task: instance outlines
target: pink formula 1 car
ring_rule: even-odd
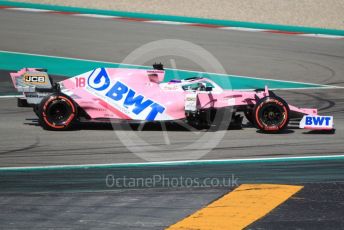
[[[277,132],[285,129],[292,118],[303,118],[300,124],[300,128],[321,129],[333,129],[333,117],[317,116],[317,109],[298,108],[287,103],[269,90],[243,91],[224,90],[210,79],[197,77],[181,80],[173,80],[162,84],[165,72],[161,64],[155,64],[151,70],[115,68],[99,68],[54,84],[44,69],[26,68],[10,75],[16,89],[23,93],[23,97],[18,98],[18,106],[32,106],[39,119],[40,124],[47,130],[64,130],[68,129],[77,122],[88,121],[109,121],[120,120],[130,122],[145,122],[183,121],[193,125],[210,125],[214,123],[218,114],[222,114],[221,119],[227,119],[240,124],[244,118],[240,114],[244,114],[249,121],[259,129],[265,132]],[[222,112],[231,109],[230,115]]]

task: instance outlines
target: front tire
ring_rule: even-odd
[[[257,102],[255,106],[253,116],[254,114],[254,121],[257,128],[264,132],[269,133],[274,133],[279,132],[283,130],[288,126],[289,120],[289,114],[290,112],[288,104],[282,99],[276,96],[270,96],[261,99]]]
[[[55,130],[53,131],[67,130],[71,128],[76,118],[77,114],[77,108],[75,104],[72,99],[67,96],[60,93],[57,93],[50,95],[43,99],[38,109],[39,121],[42,127],[47,130]]]

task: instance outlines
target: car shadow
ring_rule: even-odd
[[[213,132],[221,130],[235,130],[242,129],[242,126],[231,126],[227,128],[223,128],[221,129],[217,127],[198,127],[196,128],[183,122],[165,122],[163,123],[159,122],[137,123],[121,123],[99,122],[79,122],[81,123],[74,124],[72,128],[64,131],[72,131],[91,130],[114,131],[112,130],[121,131],[134,131],[138,132],[143,131],[158,131],[187,132]],[[38,119],[26,119],[25,125],[34,126],[40,126]]]
[[[294,133],[295,131],[291,129],[286,129],[276,132],[271,133],[265,132],[261,130],[257,130],[256,132],[260,134],[265,134],[270,135],[268,134],[272,135],[270,134],[277,135],[281,135]]]
[[[239,126],[231,126],[226,129],[224,128],[220,129],[216,127],[210,127],[196,128],[189,125],[183,122],[163,122],[165,123],[158,122],[146,123],[142,124],[138,123],[117,123],[95,122],[83,122],[74,125],[71,129],[65,131],[97,130],[108,131],[114,131],[112,130],[121,131],[133,131],[137,132],[144,131],[158,131],[187,132],[214,132],[222,130],[230,130],[253,129],[257,129],[250,123],[244,123]],[[325,130],[312,130],[304,132],[301,134],[310,135],[331,135],[335,134],[336,129],[327,131]],[[28,118],[24,124],[24,125],[40,127],[40,125],[37,118]],[[294,130],[300,128],[292,126],[287,129],[272,134],[276,135],[290,134],[295,132]],[[271,134],[260,130],[256,130],[257,133],[262,134]]]
[[[323,135],[334,135],[336,131],[335,129],[331,130],[312,130],[304,132],[303,133],[303,134],[310,135],[314,135],[318,134]]]

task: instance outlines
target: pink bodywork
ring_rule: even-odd
[[[186,118],[186,103],[189,99],[190,94],[195,98],[195,110],[211,108],[222,108],[232,106],[239,106],[254,105],[258,98],[269,96],[269,92],[267,88],[263,91],[256,92],[252,91],[223,90],[219,85],[207,78],[199,78],[187,80],[177,80],[163,83],[165,72],[161,70],[127,69],[123,68],[99,68],[94,70],[65,80],[60,82],[61,92],[69,96],[88,114],[91,119],[103,118],[114,119],[160,121],[177,120]],[[298,108],[289,104],[290,111],[302,115],[317,115],[317,109]],[[17,89],[16,79],[21,77],[28,71],[40,71],[33,68],[25,68],[15,73],[11,73],[13,84]],[[187,85],[212,85],[212,91],[208,91],[197,89],[187,89]]]
[[[165,72],[161,70],[128,69],[116,68],[100,68],[62,81],[62,92],[72,97],[75,101],[92,119],[99,118],[144,120],[176,120],[185,118],[185,102],[187,95],[197,93],[197,109],[216,108],[221,108],[230,106],[253,105],[256,103],[256,97],[261,98],[269,95],[268,90],[258,92],[252,91],[244,91],[224,90],[214,82],[205,78],[190,80],[165,83],[160,83],[163,81]],[[183,86],[190,84],[204,83],[208,83],[215,87],[212,91],[194,91],[184,90]],[[289,104],[290,111],[304,115],[317,115],[317,109],[298,108]],[[130,101],[140,95],[142,96],[141,104],[150,102],[150,106],[146,106],[139,114],[134,113],[136,107],[143,108]],[[153,113],[153,105],[158,105],[165,110]],[[133,95],[127,99],[130,90]],[[126,86],[128,91],[123,90]],[[116,94],[121,91],[121,95]],[[123,87],[115,87],[119,85]],[[116,91],[112,91],[113,87]]]

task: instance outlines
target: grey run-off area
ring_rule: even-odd
[[[186,1],[182,0],[163,0],[165,1],[153,0],[148,1],[142,0],[115,0],[117,1],[105,0],[90,1],[80,0],[18,0],[21,2],[40,3],[57,5],[70,6],[123,11],[173,15],[205,18],[209,18],[230,20],[277,24],[318,27],[340,29],[344,29],[344,17],[343,19],[344,3],[340,0],[290,0],[286,1],[280,0],[257,0],[253,1],[249,0],[190,0]]]

